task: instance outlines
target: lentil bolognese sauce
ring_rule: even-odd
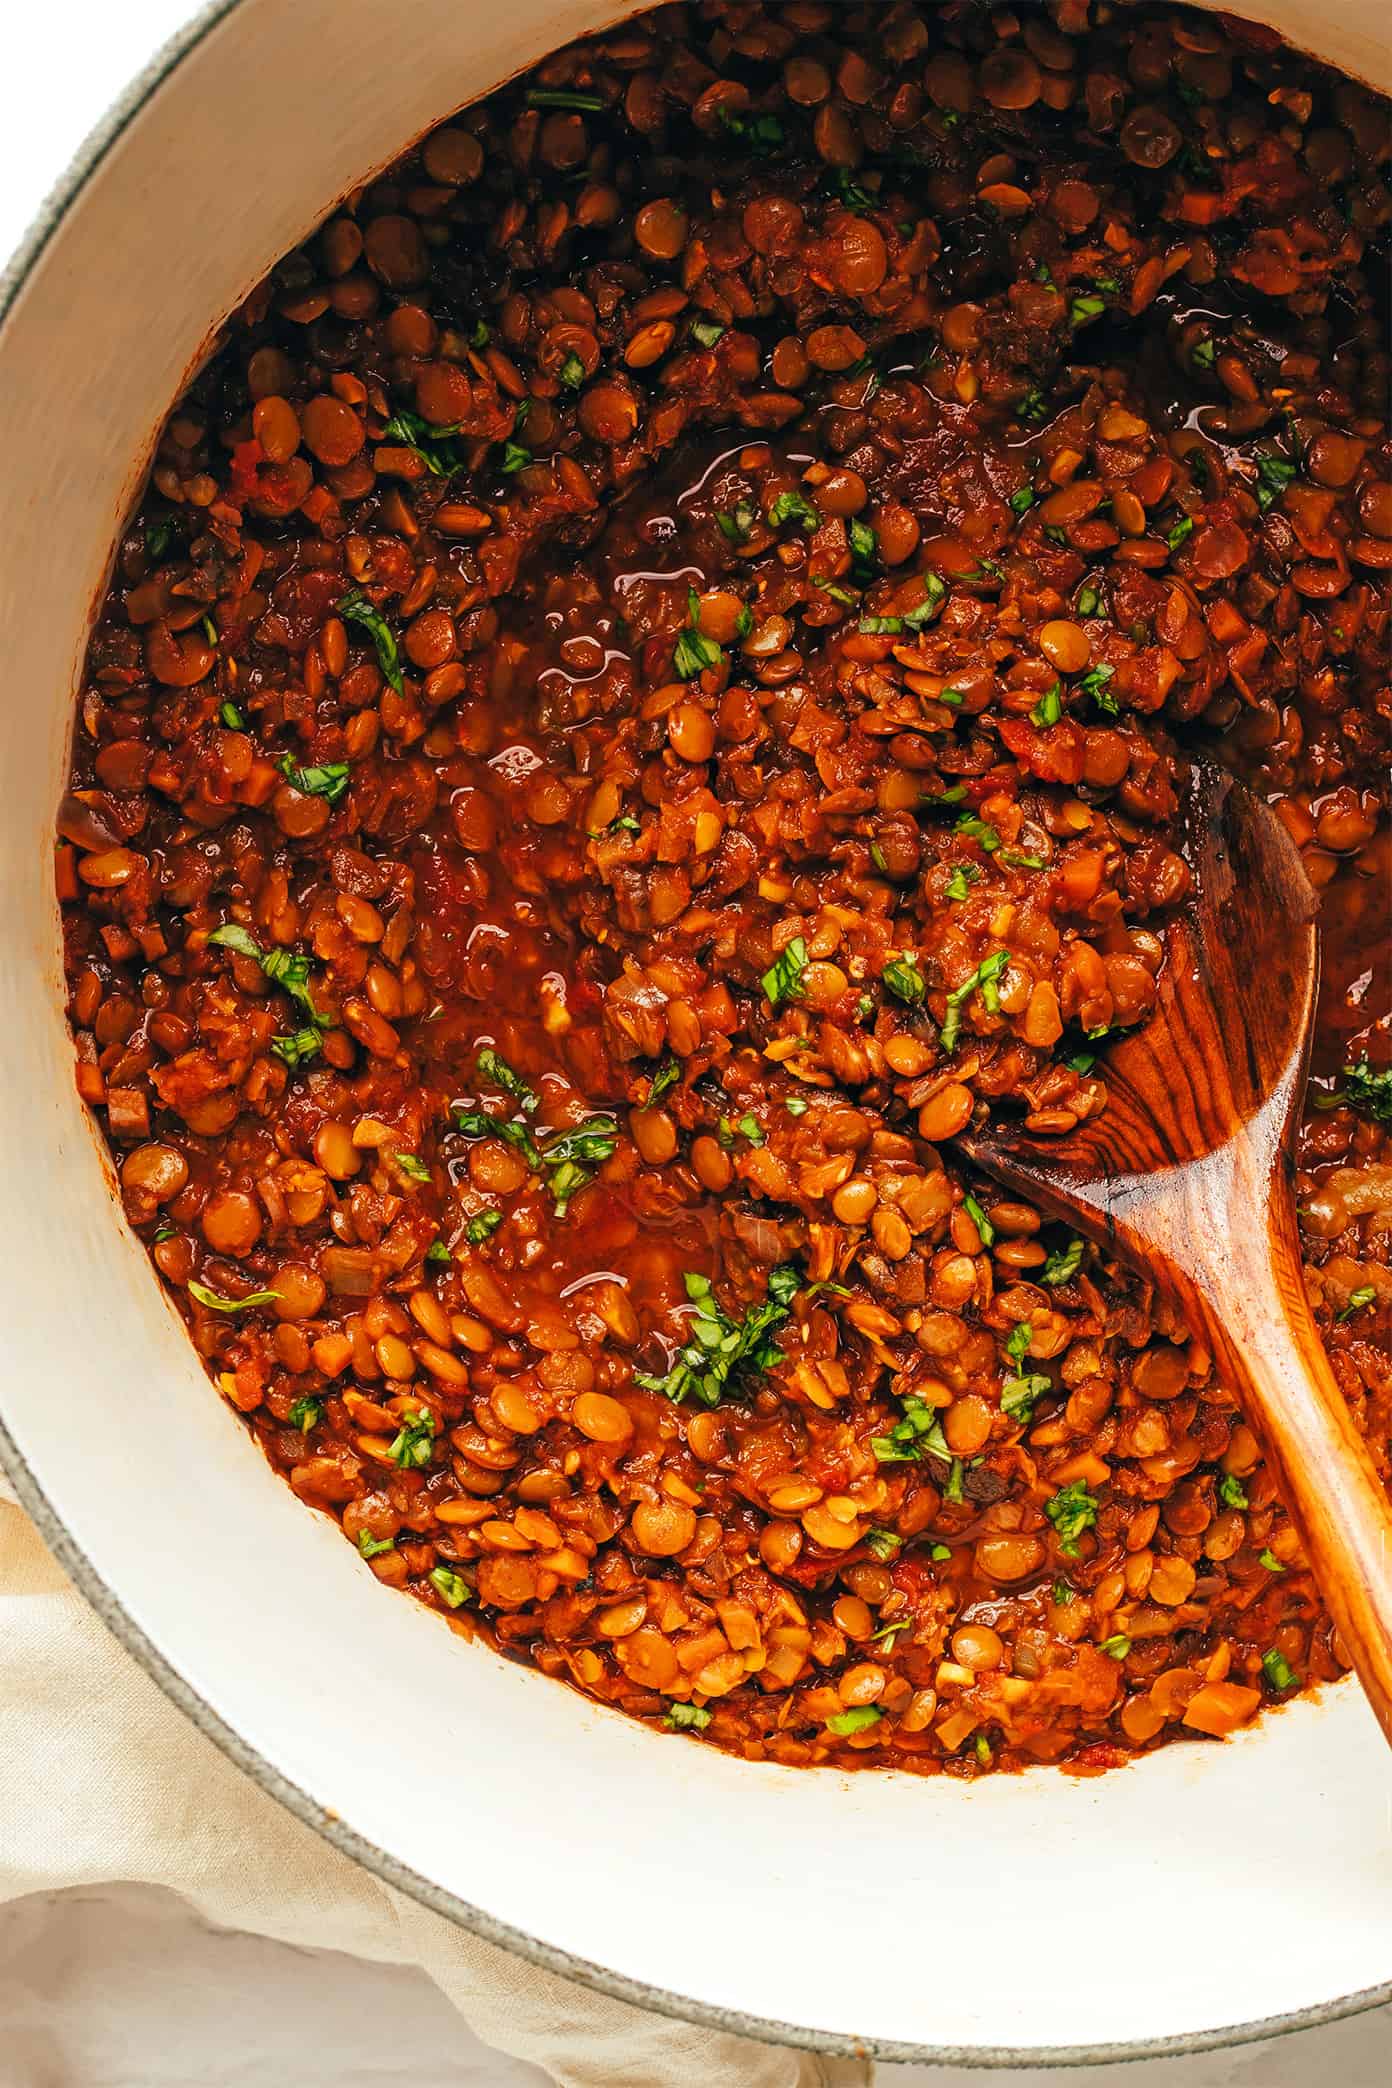
[[[1099,1770],[1172,1738],[1222,1734],[1344,1664],[1257,1445],[1205,1355],[1146,1285],[973,1174],[951,1141],[985,1111],[1055,1133],[1106,1107],[1106,1038],[1145,1019],[1188,873],[1174,837],[1176,750],[1213,743],[1280,806],[1326,899],[1327,981],[1298,1181],[1310,1285],[1342,1388],[1388,1470],[1392,1191],[1386,824],[1392,483],[1377,280],[1389,218],[1387,105],[1246,23],[1200,12],[1055,0],[1048,6],[668,5],[557,54],[447,123],[347,202],[238,308],[166,426],[91,644],[58,859],[80,1087],[114,1146],[126,1208],[217,1383],[301,1499],[336,1516],[375,1576],[601,1701],[754,1758],[977,1774],[1050,1760]]]

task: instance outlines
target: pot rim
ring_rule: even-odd
[[[1056,2068],[1182,2056],[1254,2043],[1350,2018],[1392,2001],[1392,1979],[1295,2011],[1168,2037],[1062,2046],[942,2045],[829,2032],[706,2003],[628,1976],[546,1943],[431,1882],[328,1811],[249,1743],[210,1706],[147,1635],[69,1531],[20,1450],[0,1413],[0,1464],[51,1553],[105,1625],[175,1707],[232,1763],[301,1823],[384,1883],[487,1942],[581,1985],[653,2013],[769,2043],[835,2056],[986,2070],[1010,2067]],[[207,0],[154,54],[114,100],[57,179],[0,275],[0,324],[2,328],[55,232],[97,175],[115,144],[180,65],[244,0]]]

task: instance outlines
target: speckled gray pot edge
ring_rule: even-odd
[[[1145,2041],[1057,2047],[939,2046],[826,2032],[723,2008],[642,1983],[550,1945],[497,1919],[412,1871],[317,1804],[221,1718],[149,1639],[68,1531],[0,1416],[0,1462],[49,1550],[107,1628],[179,1711],[232,1763],[293,1816],[379,1880],[488,1942],[551,1972],[640,2009],[768,2043],[842,2057],[980,2069],[1089,2066],[1182,2056],[1249,2044],[1347,2019],[1392,2000],[1392,1980],[1300,2011],[1210,2030]],[[241,4],[241,0],[211,0],[157,50],[83,142],[0,275],[1,326],[58,226],[129,124],[190,52]]]

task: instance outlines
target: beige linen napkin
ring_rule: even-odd
[[[560,1979],[467,1934],[381,1883],[324,1843],[252,1784],[170,1704],[75,1592],[0,1479],[0,1901],[76,1886],[133,1881],[172,1889],[213,1924],[375,1960],[419,1964],[485,2042],[546,2069],[567,2088],[865,2088],[871,2072],[863,2062],[826,2060],[657,2017]]]

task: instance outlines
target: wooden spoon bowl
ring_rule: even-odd
[[[1032,1138],[999,1121],[957,1143],[983,1171],[1145,1273],[1213,1354],[1216,1374],[1232,1388],[1270,1463],[1336,1627],[1389,1742],[1392,1738],[1392,1510],[1327,1359],[1305,1292],[1291,1183],[1293,1130],[1304,1089],[1319,977],[1316,897],[1286,827],[1254,794],[1214,762],[1195,761],[1185,790],[1185,853],[1195,879],[1193,901],[1171,928],[1152,1019],[1111,1046],[1106,1055],[1107,1108],[1063,1138]]]

